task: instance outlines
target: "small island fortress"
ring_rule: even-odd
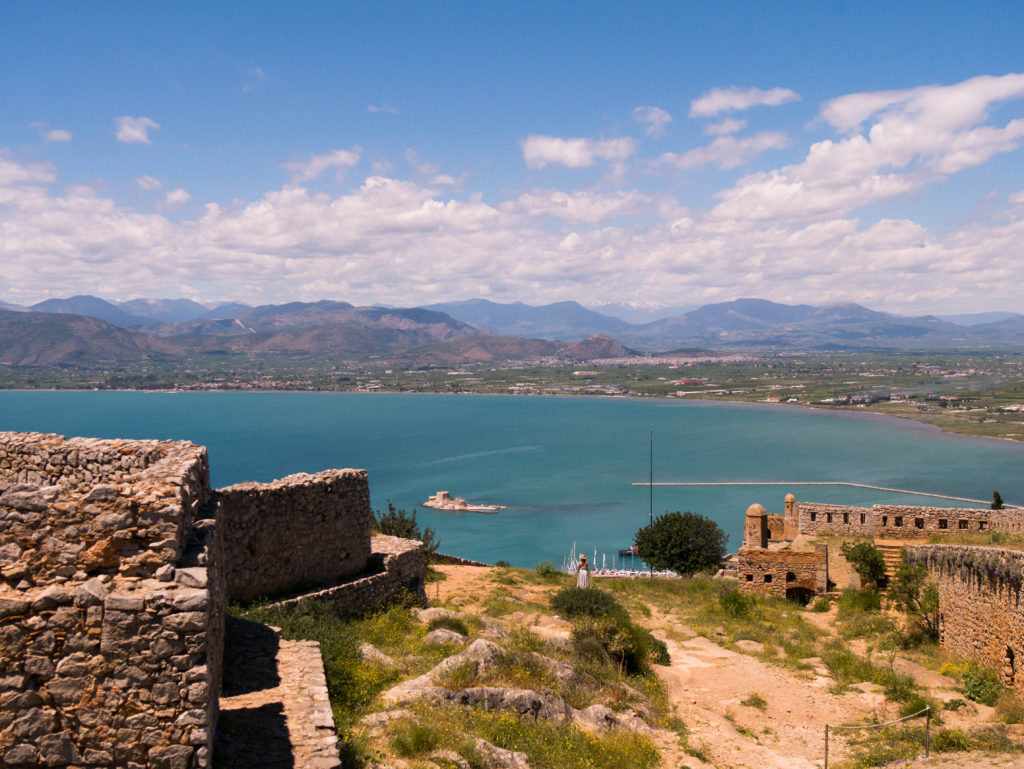
[[[458,497],[452,497],[448,491],[442,490],[431,496],[423,504],[424,507],[443,510],[473,512],[493,514],[502,509],[506,509],[506,506],[498,505],[476,505],[468,503],[464,498]]]

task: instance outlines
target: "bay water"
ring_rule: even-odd
[[[969,507],[966,503],[841,486],[798,486],[795,482],[842,481],[988,500],[997,487],[1008,503],[1024,504],[1024,444],[951,435],[912,421],[786,407],[652,399],[329,393],[0,391],[0,430],[52,432],[70,436],[189,440],[208,447],[214,487],[250,480],[266,482],[293,473],[343,467],[367,468],[373,507],[416,508],[419,523],[436,529],[444,552],[493,563],[500,560],[527,567],[549,560],[560,566],[572,548],[602,557],[629,546],[636,530],[649,522],[649,487],[630,484],[648,481],[650,432],[653,427],[654,481],[791,482],[791,486],[655,487],[653,513],[688,509],[714,519],[729,535],[732,550],[741,543],[744,510],[755,501],[780,514],[787,491],[798,499],[870,506],[876,502]],[[429,510],[421,502],[440,489],[476,503],[508,505],[496,515]]]

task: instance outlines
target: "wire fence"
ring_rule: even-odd
[[[930,717],[931,707],[927,706],[919,712],[894,720],[877,724],[845,725],[825,725],[824,762],[824,769],[828,769],[829,763],[829,738],[830,730],[858,730],[883,728],[916,718],[924,717],[925,721],[925,757],[930,756]]]

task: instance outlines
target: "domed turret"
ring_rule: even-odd
[[[768,514],[766,510],[761,504],[756,503],[747,508],[744,530],[744,547],[761,548],[766,548],[768,540]]]

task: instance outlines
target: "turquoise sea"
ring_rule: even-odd
[[[649,430],[654,429],[654,481],[846,481],[988,500],[996,487],[1008,503],[1024,504],[1024,444],[955,436],[910,421],[785,407],[660,400],[448,395],[303,393],[180,393],[1,391],[0,428],[103,437],[186,439],[209,447],[213,485],[222,486],[246,480],[267,481],[297,472],[347,466],[368,469],[374,507],[383,507],[389,498],[397,507],[417,508],[420,523],[436,528],[445,552],[491,562],[501,559],[526,567],[547,559],[559,565],[572,548],[611,553],[631,544],[633,532],[649,520],[648,488],[629,485],[648,480]],[[779,514],[787,490],[801,499],[864,505],[887,502],[956,506],[960,503],[845,487],[657,487],[654,492],[654,513],[688,509],[714,518],[730,536],[730,547],[739,546],[744,510],[754,501]],[[420,506],[428,496],[442,488],[476,503],[508,505],[497,515],[433,511]]]

